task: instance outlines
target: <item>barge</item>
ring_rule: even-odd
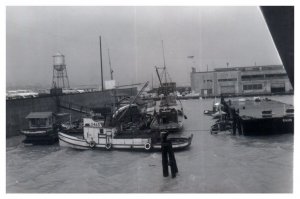
[[[259,100],[255,99],[247,100],[237,100],[229,101],[225,102],[225,106],[229,107],[233,107],[235,112],[237,116],[236,120],[237,126],[240,132],[239,133],[246,136],[248,135],[263,136],[267,135],[276,134],[294,133],[294,106],[277,101],[266,98]]]

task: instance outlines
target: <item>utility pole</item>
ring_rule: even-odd
[[[101,73],[101,77],[102,91],[104,90],[103,72],[102,61],[102,53],[101,40],[101,36],[99,36],[100,48],[100,59]]]

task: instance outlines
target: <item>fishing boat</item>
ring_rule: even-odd
[[[95,121],[94,118],[88,117],[83,118],[83,135],[80,136],[70,135],[61,130],[58,134],[60,145],[80,149],[89,149],[100,148],[108,150],[113,149],[142,149],[147,151],[152,150],[157,150],[161,149],[161,144],[160,131],[151,128],[154,119],[154,115],[148,114],[146,109],[136,104],[136,100],[140,94],[147,85],[147,82],[139,93],[131,100],[129,104],[124,105],[112,113],[111,116],[107,115],[103,123]],[[173,136],[169,138],[173,145],[173,149],[183,149],[188,147],[191,143],[193,135],[183,136],[177,137]]]
[[[184,115],[183,107],[181,101],[177,97],[176,82],[172,82],[171,78],[167,71],[165,60],[164,52],[163,41],[162,42],[163,56],[164,64],[161,68],[155,66],[156,72],[160,85],[157,91],[157,95],[158,95],[160,99],[157,104],[153,113],[154,117],[151,127],[154,130],[161,131],[174,132],[179,131],[183,129],[183,125],[184,119],[188,119],[186,115]],[[161,73],[159,71],[160,68]]]
[[[158,96],[160,96],[160,99],[157,104],[154,111],[154,119],[150,127],[155,130],[173,132],[179,131],[183,129],[183,125],[184,119],[188,119],[184,114],[183,107],[181,101],[177,98],[176,91],[176,82],[172,82],[167,80],[167,72],[165,64],[164,67],[160,68],[156,67],[156,72],[160,83],[160,87],[158,89]],[[158,69],[162,69],[162,75],[160,75]],[[165,79],[163,83],[163,78]]]
[[[169,95],[165,97],[164,97],[156,107],[154,113],[155,116],[151,126],[152,129],[162,131],[164,130],[169,132],[173,132],[182,130],[183,126],[184,119],[186,119],[186,117],[184,114],[182,105],[180,101],[176,99],[173,95]]]
[[[61,131],[58,133],[60,146],[66,146],[78,149],[89,149],[100,148],[108,150],[113,149],[130,149],[135,150],[140,149],[148,151],[159,150],[161,149],[161,144],[160,131],[151,129],[150,127],[154,116],[142,112],[136,104],[129,104],[120,108],[113,114],[111,119],[106,119],[104,123],[98,121],[91,117],[87,117],[83,118],[83,135],[78,136],[69,134],[65,131]],[[170,136],[169,139],[172,143],[174,150],[184,149],[190,146],[193,136],[192,134],[188,136]]]
[[[60,146],[66,146],[71,147],[77,149],[93,149],[98,148],[107,150],[116,149],[139,150],[149,151],[160,150],[161,146],[160,132],[154,132],[148,129],[144,130],[139,129],[132,126],[127,129],[123,129],[115,127],[106,127],[102,126],[98,123],[90,119],[84,118],[84,132],[83,137],[74,136],[61,132],[58,133]],[[182,136],[178,137],[174,137],[168,138],[172,143],[173,149],[176,150],[184,149],[190,146],[193,138],[193,134],[186,137]]]

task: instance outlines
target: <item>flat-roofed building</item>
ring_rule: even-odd
[[[254,94],[286,93],[292,91],[292,87],[289,80],[285,70],[282,65],[269,65],[267,66],[258,66],[242,67],[220,68],[216,68],[214,71],[198,72],[193,68],[191,74],[191,89],[202,96],[218,96],[222,94],[227,95]]]

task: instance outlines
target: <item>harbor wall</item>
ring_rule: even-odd
[[[78,119],[83,115],[77,112],[68,110],[63,108],[58,109],[55,96],[49,96],[45,96],[33,98],[22,99],[6,100],[6,137],[10,137],[12,136],[19,135],[19,130],[21,129],[28,128],[28,121],[24,118],[31,112],[39,112],[48,111],[57,112],[58,110],[61,112],[67,112],[72,114],[72,120]],[[106,106],[113,103],[112,102],[114,94],[121,96],[129,96],[136,95],[138,89],[134,88],[129,88],[127,89],[120,89],[115,93],[111,90],[91,92],[84,93],[66,94],[58,97],[60,100],[66,102],[88,107],[101,107]]]

